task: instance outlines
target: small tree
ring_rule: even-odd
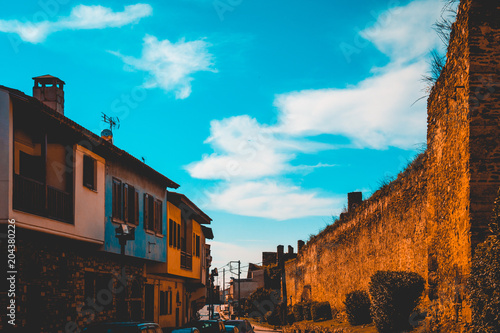
[[[471,273],[467,283],[472,312],[472,323],[471,328],[473,332],[489,333],[500,332],[500,191],[496,201],[492,219],[490,223],[490,234],[485,241],[477,246],[472,261]]]
[[[251,294],[245,303],[244,311],[252,318],[259,317],[264,318],[267,312],[271,311],[272,312],[280,301],[279,296],[277,292],[272,290],[262,288],[258,288],[255,292]]]
[[[369,290],[372,300],[371,313],[378,332],[385,333],[395,333],[413,329],[411,328],[409,317],[418,304],[421,296],[424,289],[425,281],[421,276],[416,273],[411,272],[391,271],[377,271],[371,278],[369,285]]]
[[[372,322],[370,311],[371,302],[367,291],[357,290],[347,294],[344,303],[349,323],[352,325],[359,325],[368,324]]]

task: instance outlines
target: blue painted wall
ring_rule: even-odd
[[[135,236],[135,240],[127,242],[125,249],[125,255],[162,262],[166,262],[167,254],[166,255],[167,241],[167,211],[166,190],[163,188],[163,196],[156,195],[160,190],[159,186],[147,185],[139,185],[150,182],[142,176],[137,173],[128,179],[124,178],[120,171],[120,175],[113,174],[112,170],[116,170],[120,167],[115,165],[111,168],[107,168],[106,176],[105,211],[105,239],[104,250],[108,252],[120,254],[121,248],[115,230],[120,224],[112,222],[112,202],[113,176],[119,179],[123,182],[132,185],[139,193],[139,223],[136,227]],[[162,201],[162,225],[163,238],[146,232],[144,228],[144,192],[152,195],[157,199]],[[132,223],[127,225],[134,226]]]

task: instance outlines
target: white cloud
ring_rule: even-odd
[[[411,105],[424,95],[422,77],[428,70],[427,56],[430,50],[438,47],[439,39],[432,29],[432,25],[440,15],[442,3],[438,0],[416,0],[404,6],[392,8],[380,15],[375,24],[359,34],[374,44],[380,51],[389,56],[390,62],[382,68],[373,68],[369,76],[353,85],[343,88],[330,88],[298,91],[277,95],[274,104],[278,112],[278,121],[273,125],[260,124],[254,118],[245,115],[211,122],[211,136],[205,142],[212,146],[214,153],[188,165],[187,169],[193,177],[208,179],[223,179],[219,191],[210,195],[211,207],[236,214],[271,218],[281,220],[297,217],[337,215],[344,200],[344,194],[340,198],[322,196],[318,193],[282,183],[280,176],[293,172],[312,171],[317,167],[333,166],[331,164],[319,163],[315,166],[292,166],[294,160],[299,153],[314,153],[325,149],[344,148],[355,148],[386,149],[390,147],[414,149],[416,144],[425,140],[426,130],[426,106],[424,102]],[[341,145],[329,145],[312,142],[312,138],[318,135],[333,135],[347,138],[350,143]],[[264,138],[263,143],[256,139],[260,135]],[[249,145],[253,150],[245,150]]]
[[[232,182],[224,184],[219,191],[209,194],[210,202],[210,207],[235,214],[268,218],[278,220],[284,220],[312,216],[333,216],[339,213],[345,198],[341,198],[321,197],[319,193],[315,191],[305,191],[299,187],[286,185],[270,180],[263,180],[261,181]]]
[[[310,166],[292,166],[288,163],[295,158],[295,152],[312,152],[332,148],[328,145],[300,140],[286,139],[270,127],[258,123],[256,119],[246,115],[227,118],[220,121],[215,120],[211,122],[211,136],[204,142],[210,144],[216,152],[210,155],[203,156],[201,161],[192,163],[186,167],[192,177],[204,179],[221,179],[225,180],[240,179],[257,179],[263,177],[278,175],[293,170],[294,168],[303,170]]]
[[[147,35],[144,40],[141,58],[136,58],[129,56],[122,55],[117,52],[110,52],[118,56],[128,65],[135,69],[148,72],[150,76],[143,85],[147,88],[152,88],[159,87],[167,91],[174,91],[177,99],[186,99],[191,93],[191,82],[193,79],[192,74],[201,71],[206,71],[217,72],[213,67],[213,55],[208,52],[208,47],[211,45],[202,39],[188,42],[182,39],[175,43],[165,40],[160,41],[156,37]]]
[[[361,32],[362,36],[370,41],[382,52],[387,55],[391,56],[393,62],[398,62],[412,60],[418,57],[425,55],[431,50],[440,47],[441,43],[438,36],[432,28],[433,24],[439,19],[442,13],[443,2],[438,0],[419,0],[408,3],[406,6],[391,8],[379,16],[375,24]]]
[[[256,263],[261,261],[261,255],[260,248],[255,246],[250,246],[246,243],[245,246],[241,246],[231,243],[221,242],[211,240],[207,242],[211,245],[212,256],[214,259],[212,262],[212,267],[219,267],[228,263],[228,261],[233,260],[237,257],[241,262],[242,270],[242,276],[245,276],[247,269],[242,268],[248,263],[252,262]],[[226,283],[228,283],[231,275],[228,268],[226,268]],[[219,271],[220,278],[222,275],[222,271]],[[237,262],[235,265],[237,266]]]
[[[73,8],[69,16],[61,18],[53,22],[48,21],[36,22],[13,20],[0,20],[0,32],[11,33],[17,33],[23,41],[33,43],[38,43],[42,42],[51,34],[58,31],[69,30],[102,29],[110,27],[121,27],[129,24],[138,22],[141,18],[152,15],[152,7],[147,4],[136,4],[123,7],[125,11],[119,12],[114,12],[109,8],[101,6],[93,6],[79,5]]]
[[[383,73],[362,81],[354,87],[343,89],[332,89],[310,90],[296,92],[280,95],[276,98],[275,103],[279,111],[279,122],[276,126],[276,130],[293,136],[307,136],[323,134],[330,134],[341,135],[350,139],[353,147],[364,148],[385,149],[390,146],[406,149],[413,148],[414,144],[425,139],[426,122],[424,102],[412,107],[412,103],[422,96],[422,87],[421,77],[428,67],[424,60],[408,66],[386,68]]]

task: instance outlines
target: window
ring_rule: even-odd
[[[172,292],[170,288],[169,287],[168,296],[169,305],[168,308],[168,314],[172,314]]]
[[[83,155],[83,185],[88,188],[92,190],[96,190],[96,160],[91,157],[87,155]]]
[[[91,307],[91,302],[97,303],[101,306],[106,310],[109,310],[113,308],[113,295],[110,291],[110,286],[113,286],[113,278],[111,274],[99,274],[92,272],[85,272],[84,279],[85,307],[87,306]]]
[[[133,186],[124,183],[123,188],[123,199],[124,197],[123,203],[124,221],[127,222],[138,225],[139,224],[139,220],[138,216],[139,212],[139,195]]]
[[[42,158],[41,156],[31,155],[22,151],[19,151],[19,163],[20,175],[28,178],[42,182],[45,178],[45,175],[42,174],[43,167]]]
[[[119,179],[113,178],[112,199],[112,217],[115,219],[122,220],[122,183]]]
[[[172,247],[181,249],[180,248],[180,225],[171,219],[169,221],[169,235],[168,233],[169,239],[169,245]]]
[[[162,202],[159,200],[155,200],[155,198],[148,194],[144,194],[144,228],[148,230],[155,231],[156,233],[163,234],[162,225]]]
[[[167,296],[167,292],[165,291],[160,291],[160,315],[164,315],[168,314],[168,307]]]
[[[169,245],[172,246],[173,246],[174,242],[174,228],[175,222],[171,219],[169,219],[169,233],[168,231],[169,239]]]
[[[201,237],[198,235],[196,235],[196,240],[195,247],[196,245],[195,252],[196,257],[200,257],[201,251]]]
[[[137,225],[139,224],[139,194],[135,187],[131,185],[124,183],[119,179],[113,178],[112,201],[112,215],[113,219],[122,221],[130,223]]]

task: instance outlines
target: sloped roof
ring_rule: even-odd
[[[192,202],[188,197],[181,193],[169,191],[167,195],[167,200],[172,203],[178,207],[181,203],[184,204],[191,209],[198,218],[198,222],[201,224],[210,224],[212,220],[211,218]]]
[[[167,177],[152,168],[128,153],[109,142],[68,118],[42,103],[37,99],[18,90],[0,85],[0,89],[8,92],[11,96],[20,101],[26,103],[31,110],[37,111],[49,118],[57,121],[63,126],[71,130],[80,136],[92,142],[99,143],[94,148],[96,153],[106,158],[113,158],[129,166],[145,175],[150,177],[164,186],[170,188],[178,188],[180,185],[174,182]]]

